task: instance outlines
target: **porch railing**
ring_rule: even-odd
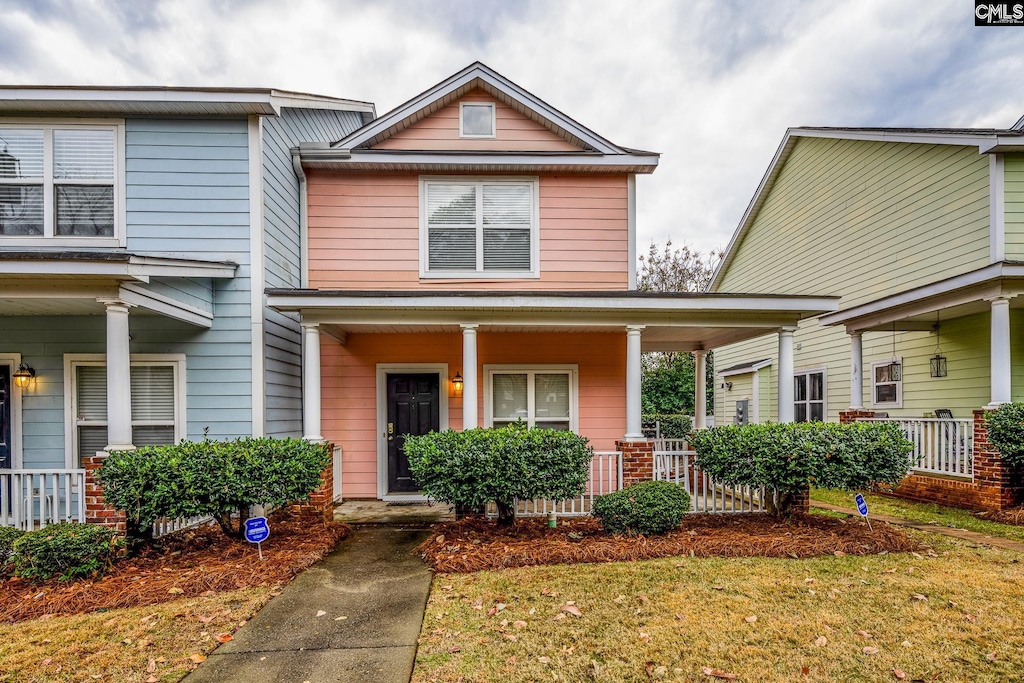
[[[653,479],[668,481],[683,485],[691,497],[693,512],[710,513],[757,512],[765,510],[765,491],[747,486],[730,486],[716,482],[698,468],[695,462],[695,452],[688,450],[661,450],[656,448],[654,455],[653,472]]]
[[[587,487],[584,493],[574,498],[558,501],[541,499],[530,501],[516,501],[516,517],[530,517],[547,516],[552,512],[561,517],[570,516],[582,516],[590,514],[594,498],[622,489],[622,454],[616,451],[595,452],[590,465],[590,473]],[[487,516],[492,517],[497,516],[497,508],[492,504],[487,507]]]
[[[57,522],[85,522],[85,500],[84,493],[85,469],[0,469],[0,526],[16,527],[25,530],[38,529]]]
[[[915,464],[912,469],[918,472],[951,476],[973,478],[973,419],[924,418],[861,418],[860,421],[871,422],[897,422],[906,436],[914,445]]]
[[[152,537],[155,539],[185,529],[191,528],[213,520],[213,517],[207,515],[173,519],[161,518],[155,521],[152,530]]]

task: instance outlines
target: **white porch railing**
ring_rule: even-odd
[[[84,491],[85,469],[0,469],[0,526],[8,526],[27,530],[38,529],[57,522],[85,522],[85,502]]]
[[[973,419],[922,418],[861,418],[860,421],[871,422],[897,422],[906,436],[914,445],[914,454],[917,464],[913,467],[914,471],[933,474],[973,478]]]
[[[694,512],[708,513],[759,512],[765,509],[765,493],[763,489],[757,489],[747,486],[729,486],[715,482],[708,475],[697,468],[695,462],[695,452],[687,450],[662,450],[656,449],[654,454],[653,473],[654,479],[668,481],[683,485],[691,497]]]
[[[161,518],[155,521],[153,526],[152,535],[154,539],[185,529],[197,526],[206,522],[212,521],[213,517],[207,515],[205,516],[197,516],[186,518],[169,519],[165,518]]]
[[[532,517],[547,516],[553,511],[558,517],[589,515],[595,497],[616,491],[622,488],[622,457],[619,451],[603,451],[595,453],[591,463],[589,480],[585,492],[575,498],[559,501],[548,500],[516,501],[516,517]],[[487,517],[497,517],[497,511],[495,505],[491,504],[487,508]]]

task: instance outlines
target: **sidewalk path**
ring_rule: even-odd
[[[924,531],[958,538],[976,543],[1015,551],[1024,553],[1024,543],[971,531],[909,520],[904,518],[875,514],[871,514],[870,519]],[[859,517],[859,511],[822,502],[811,500],[810,506]]]
[[[220,647],[186,679],[187,683],[313,683],[342,682],[407,683],[410,679],[432,574],[413,551],[429,534],[430,530],[386,526],[359,527],[325,560],[302,573],[235,634],[234,640]]]

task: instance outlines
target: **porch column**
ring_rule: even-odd
[[[321,431],[321,371],[320,348],[320,334],[319,323],[312,323],[302,322],[303,342],[303,439],[313,442],[320,442],[324,441]]]
[[[794,421],[794,370],[793,347],[793,335],[796,328],[792,327],[783,327],[778,331],[779,354],[778,418],[779,423],[788,423]]]
[[[477,324],[461,324],[463,335],[463,430],[478,428],[478,399],[477,354]]]
[[[850,410],[859,410],[863,409],[863,387],[862,364],[862,331],[854,331],[848,333],[850,338],[851,358],[850,366],[851,370],[850,381],[851,379],[850,398]]]
[[[695,360],[695,392],[694,425],[694,429],[702,429],[706,427],[706,410],[707,406],[706,385],[706,350],[696,350],[692,352]]]
[[[624,437],[624,441],[635,441],[644,439],[642,428],[642,407],[641,390],[642,386],[641,353],[641,333],[645,326],[627,326],[626,389],[626,433]]]
[[[132,439],[129,331],[129,322],[128,318],[130,305],[116,298],[98,300],[105,305],[106,317],[107,428],[108,433],[106,451],[127,450],[134,450]]]
[[[991,401],[987,407],[994,408],[1011,401],[1011,367],[1009,297],[999,297],[991,300],[990,337],[991,350],[990,355],[990,367]]]

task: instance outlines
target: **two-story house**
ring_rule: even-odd
[[[15,514],[12,505],[36,514],[73,517],[84,464],[103,450],[204,438],[231,438],[243,435],[301,436],[301,359],[298,320],[265,306],[265,287],[300,287],[305,245],[299,231],[303,195],[291,152],[302,141],[342,138],[375,117],[372,104],[275,90],[215,88],[0,87],[0,478],[24,471],[35,477],[0,486],[0,517]]]
[[[795,331],[795,376],[781,378],[774,340],[766,337],[716,348],[716,420],[754,421],[887,419],[899,421],[916,446],[917,469],[898,492],[908,498],[993,509],[1020,503],[1023,493],[1021,473],[1006,468],[986,440],[982,409],[1024,398],[1024,299],[1016,295],[1024,290],[1024,120],[1009,129],[921,129],[799,128],[789,130],[734,235],[709,291],[800,293],[810,291],[842,297],[839,311],[801,323]]]
[[[357,130],[298,150],[305,194],[302,232],[309,246],[300,288],[269,288],[268,301],[273,310],[299,314],[304,332],[304,436],[334,442],[342,454],[335,481],[346,498],[419,499],[402,450],[404,434],[508,424],[519,419],[532,426],[574,430],[588,438],[598,451],[622,450],[627,477],[650,478],[652,452],[641,431],[640,360],[644,349],[694,352],[702,379],[705,349],[784,330],[806,317],[836,309],[832,298],[807,296],[662,294],[636,291],[636,177],[655,171],[659,155],[614,144],[480,63],[475,63]],[[699,401],[696,422],[703,425],[703,401]]]

